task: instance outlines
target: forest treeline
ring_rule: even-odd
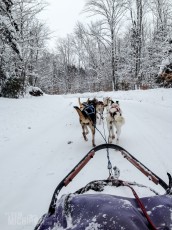
[[[82,13],[89,15],[92,19],[89,23],[85,24],[77,22],[72,33],[63,38],[58,38],[53,52],[47,46],[48,42],[51,38],[52,34],[47,25],[40,20],[38,16],[42,10],[47,7],[47,3],[43,0],[0,0],[0,96],[17,98],[25,94],[28,86],[35,86],[41,88],[45,93],[52,94],[60,94],[120,90],[127,90],[139,88],[144,89],[159,87],[172,87],[172,76],[167,78],[160,74],[166,68],[166,74],[171,73],[172,61],[172,0],[87,0]]]

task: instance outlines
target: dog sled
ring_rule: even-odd
[[[85,156],[58,185],[55,190],[47,213],[40,219],[34,230],[60,230],[64,229],[69,230],[113,230],[118,229],[138,230],[159,229],[163,230],[172,229],[172,176],[167,172],[169,182],[167,183],[145,166],[127,151],[123,148],[117,145],[111,144],[102,144],[91,149]],[[85,166],[100,150],[107,153],[107,167],[109,172],[108,178],[104,180],[95,180],[90,182],[85,186],[72,193],[59,196],[63,188],[67,186],[74,178]],[[160,194],[150,187],[134,182],[119,179],[120,171],[116,166],[112,167],[109,150],[116,155],[120,155],[133,166],[149,179],[153,183],[161,187],[164,194]],[[140,189],[149,189],[152,195],[144,197],[140,197],[136,191],[136,186]],[[112,193],[117,189],[126,189],[131,192],[132,196],[121,196]]]

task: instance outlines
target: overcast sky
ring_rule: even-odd
[[[41,20],[43,20],[49,27],[51,31],[54,31],[53,35],[54,39],[52,39],[51,46],[53,47],[54,40],[58,37],[64,37],[68,34],[72,33],[74,28],[77,21],[82,21],[83,23],[86,18],[86,15],[81,13],[84,7],[86,0],[46,0],[49,4],[49,5],[40,15]]]

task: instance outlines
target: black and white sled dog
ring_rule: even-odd
[[[122,111],[119,105],[119,103],[118,101],[114,102],[114,101],[110,99],[108,102],[107,116],[106,118],[107,122],[107,126],[109,134],[108,139],[108,143],[112,143],[112,140],[115,139],[114,127],[115,129],[116,127],[116,144],[120,143],[119,142],[119,138],[121,133],[121,127],[124,125],[125,121],[124,117],[122,115]]]

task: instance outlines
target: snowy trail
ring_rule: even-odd
[[[1,128],[0,137],[0,177],[1,183],[0,198],[1,202],[0,213],[0,228],[4,230],[21,230],[33,229],[38,219],[41,215],[47,211],[53,192],[57,185],[69,172],[88,152],[92,148],[91,141],[91,134],[89,134],[88,142],[84,142],[78,116],[72,106],[77,105],[77,99],[78,95],[56,96],[46,96],[38,98],[31,97],[19,100],[0,99],[0,124]],[[165,181],[167,182],[166,171],[172,172],[172,153],[171,155],[172,124],[171,120],[172,114],[172,104],[170,99],[172,96],[172,90],[160,90],[151,91],[138,91],[110,93],[110,97],[119,99],[120,103],[126,122],[123,126],[119,144],[128,151]],[[106,153],[102,151],[88,165],[64,192],[74,191],[93,179],[104,179],[108,176]],[[150,181],[135,169],[133,172],[129,162],[124,162],[120,157],[112,152],[111,157],[112,161],[119,165],[123,179],[127,179],[134,180],[153,187],[160,192],[164,191],[160,188],[152,185]],[[96,96],[101,98],[109,93],[100,92],[95,94],[86,94],[82,95],[84,98]],[[96,145],[104,143],[104,141],[100,134],[96,130]],[[97,127],[103,134],[103,126],[97,125]]]
[[[130,102],[128,101],[123,103],[122,107],[126,116],[126,123],[123,132],[125,133],[122,138],[126,139],[125,142],[121,142],[121,145],[127,149],[137,157],[144,164],[149,168],[156,173],[164,176],[163,180],[167,179],[165,174],[167,169],[171,169],[171,163],[168,159],[169,154],[170,156],[171,150],[169,148],[171,141],[171,130],[172,126],[171,119],[172,109],[166,108],[160,106],[143,103],[135,102]],[[163,145],[164,139],[166,144]]]

